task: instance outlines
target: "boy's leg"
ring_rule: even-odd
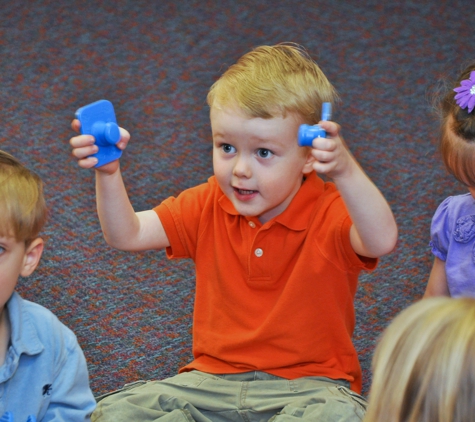
[[[302,420],[325,422],[359,422],[363,420],[366,411],[367,403],[365,398],[354,392],[344,385],[347,381],[340,381],[336,382],[327,378],[315,377],[306,377],[290,381],[297,396],[295,400],[291,401],[279,412],[270,420],[273,422],[282,422]]]
[[[92,413],[91,422],[105,422],[111,421],[122,422],[134,421],[149,422],[159,420],[162,422],[173,422],[177,421],[188,422],[198,421],[203,422],[211,422],[193,406],[185,400],[169,395],[162,391],[167,389],[159,382],[146,382],[146,383],[128,388],[112,394],[99,401],[96,410]]]
[[[325,422],[362,422],[365,413],[367,402],[363,397],[349,389],[349,382],[342,380],[334,380],[323,377],[305,377],[292,380],[285,379],[266,373],[257,371],[241,374],[220,375],[225,379],[239,381],[242,386],[239,404],[244,421],[269,421],[278,422],[303,420]]]
[[[196,371],[191,371],[160,381],[152,381],[125,389],[107,396],[99,401],[96,409],[91,418],[93,422],[128,422],[133,421],[150,422],[159,420],[163,422],[180,421],[186,422],[235,421],[243,422],[235,399],[240,395],[241,383],[225,380],[217,376]]]

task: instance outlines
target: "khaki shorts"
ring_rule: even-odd
[[[92,421],[103,422],[139,421],[144,422],[159,421],[213,422],[236,421],[242,422],[267,421],[281,422],[294,420],[331,421],[346,422],[362,420],[366,409],[366,399],[350,390],[348,382],[343,380],[333,380],[322,377],[307,377],[289,380],[262,372],[216,375],[192,370],[161,381],[143,381],[127,386],[123,389],[98,398],[98,406],[92,416]]]

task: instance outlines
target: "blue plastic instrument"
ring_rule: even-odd
[[[80,134],[87,134],[95,136],[95,144],[99,147],[99,151],[91,156],[97,158],[98,162],[94,167],[99,167],[115,160],[121,157],[122,151],[116,145],[120,139],[120,132],[117,123],[112,103],[107,100],[101,100],[82,107],[77,110],[75,114],[77,119],[81,122]]]
[[[312,125],[302,124],[299,129],[298,134],[298,142],[299,146],[312,146],[312,140],[318,137],[326,138],[326,132],[318,125]],[[331,103],[327,102],[322,104],[322,115],[321,120],[326,121],[331,119]]]

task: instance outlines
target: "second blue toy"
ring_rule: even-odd
[[[326,138],[326,132],[318,125],[310,125],[304,124],[300,126],[298,134],[298,142],[299,146],[312,146],[312,140],[318,137]],[[326,121],[331,119],[331,103],[327,102],[322,104],[322,116],[321,120]]]

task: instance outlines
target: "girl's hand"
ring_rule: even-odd
[[[72,155],[78,159],[78,165],[82,168],[88,169],[94,167],[97,163],[97,159],[89,156],[98,152],[98,148],[95,144],[95,138],[91,135],[77,135],[79,136],[72,137],[69,142],[72,148]],[[130,133],[123,128],[119,128],[121,137],[119,142],[115,145],[120,149],[124,151],[130,139]],[[110,174],[114,173],[119,167],[119,159],[102,166],[95,169],[98,171]],[[80,120],[74,119],[71,124],[72,129],[78,133],[80,129]]]

